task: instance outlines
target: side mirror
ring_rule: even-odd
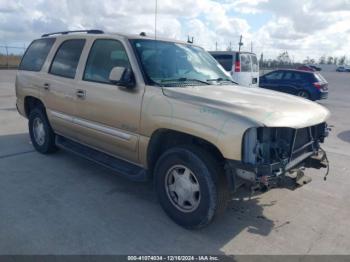
[[[132,71],[130,68],[120,67],[114,67],[111,71],[109,77],[109,81],[114,84],[121,86],[123,86],[130,89],[134,88],[136,84],[133,72]]]

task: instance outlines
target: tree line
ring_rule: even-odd
[[[259,61],[260,67],[264,68],[283,67],[297,67],[303,64],[319,64],[340,65],[346,65],[348,61],[346,56],[344,55],[339,57],[322,55],[318,60],[313,58],[308,57],[301,62],[295,62],[293,58],[292,59],[288,52],[289,51],[285,51],[281,53],[274,59],[268,58],[270,59],[264,59],[264,55],[265,54],[261,53]]]
[[[303,61],[304,63],[313,64],[317,63],[318,61],[318,64],[328,64],[341,65],[345,65],[347,60],[346,56],[344,55],[339,57],[331,56],[326,57],[325,55],[324,55],[320,57],[316,63],[315,59],[311,59],[308,57]]]

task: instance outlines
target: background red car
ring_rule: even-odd
[[[303,65],[297,68],[299,70],[308,71],[315,72],[313,71],[317,71],[313,68],[309,66]]]

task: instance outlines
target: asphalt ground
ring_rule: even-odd
[[[324,146],[327,152],[331,165],[328,180],[323,180],[324,170],[307,170],[307,175],[313,178],[312,182],[294,191],[287,189],[274,189],[262,194],[251,196],[248,191],[240,190],[230,204],[227,212],[208,227],[198,231],[188,231],[176,225],[165,215],[157,201],[151,183],[136,183],[128,181],[103,167],[62,150],[53,155],[42,155],[34,151],[29,139],[26,120],[17,113],[15,106],[15,94],[14,89],[15,71],[3,70],[0,74],[0,254],[350,254],[350,121],[350,73],[323,73],[329,84],[330,92],[328,100],[319,102],[330,110],[332,115],[328,123],[332,126],[332,131]]]

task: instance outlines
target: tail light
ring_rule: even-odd
[[[315,87],[320,90],[322,87],[322,83],[319,82],[315,82],[313,83],[314,87]]]
[[[236,60],[235,65],[235,72],[240,72],[241,70],[240,61],[238,60]]]

